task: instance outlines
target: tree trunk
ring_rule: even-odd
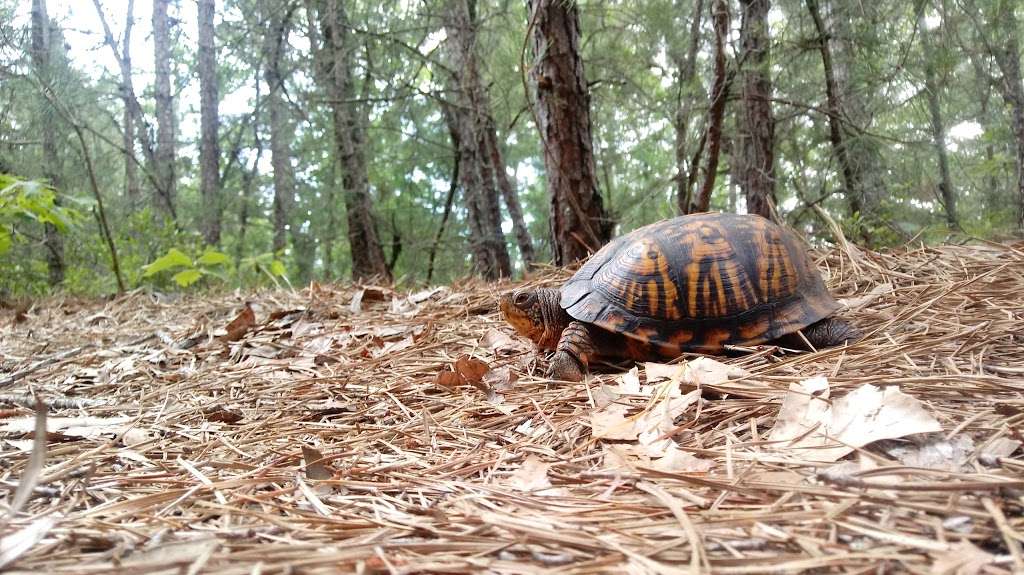
[[[222,209],[219,176],[218,106],[219,98],[214,24],[215,0],[199,0],[198,9],[198,73],[200,84],[200,139],[200,193],[203,203],[201,228],[205,243],[213,247],[220,243]]]
[[[767,17],[770,6],[768,0],[741,0],[742,18],[740,35],[741,41],[741,53],[738,58],[741,63],[742,87],[740,122],[738,128],[737,154],[733,157],[739,162],[740,186],[746,195],[746,212],[772,219],[775,205],[774,150],[774,117],[771,104],[772,92],[770,61],[770,40]]]
[[[497,181],[498,186],[506,205],[512,224],[517,243],[524,266],[524,270],[530,269],[534,263],[536,258],[530,233],[526,224],[517,192],[508,176],[502,152],[497,137],[495,122],[488,113],[486,135],[490,158]]]
[[[353,76],[355,49],[343,0],[322,0],[320,17],[324,46],[320,69],[324,75],[331,101],[336,150],[343,170],[342,187],[344,191],[348,225],[348,236],[352,261],[352,277],[358,281],[372,279],[392,281],[376,229],[369,186],[366,159],[364,127],[367,120],[365,108],[357,102]]]
[[[690,213],[705,212],[710,209],[710,200],[716,179],[722,142],[722,131],[725,107],[730,85],[726,65],[725,44],[728,33],[729,22],[728,5],[724,0],[714,0],[712,7],[712,17],[715,39],[714,62],[714,82],[709,96],[710,102],[708,114],[706,137],[708,148],[705,176],[700,190],[690,207]]]
[[[53,86],[53,30],[49,19],[45,0],[33,0],[31,14],[31,58],[35,72],[47,90]],[[60,179],[60,158],[57,148],[57,139],[56,112],[51,110],[52,104],[44,107],[41,117],[41,133],[43,156],[42,175],[59,194],[62,183]],[[53,224],[44,224],[44,244],[46,251],[49,284],[54,287],[63,283],[65,275],[64,250],[63,239]]]
[[[583,259],[609,241],[614,225],[605,210],[597,184],[591,129],[589,97],[580,50],[580,26],[577,3],[560,0],[527,0],[534,63],[530,72],[537,100],[536,113],[542,141],[551,206],[550,219],[553,252],[556,265],[567,265]]]
[[[294,176],[291,161],[291,137],[287,122],[287,112],[283,95],[283,78],[281,72],[281,63],[287,44],[291,11],[284,15],[281,5],[271,5],[266,19],[268,28],[264,40],[264,78],[268,86],[268,92],[265,103],[269,118],[271,161],[273,172],[274,189],[273,208],[273,237],[272,248],[275,253],[280,253],[286,248],[289,217],[295,194]]]
[[[925,83],[925,92],[929,113],[932,138],[940,170],[940,181],[939,186],[948,226],[953,229],[959,228],[956,206],[956,197],[951,180],[946,142],[946,132],[941,112],[939,97],[940,86],[937,81],[933,55],[934,47],[931,42],[930,33],[927,29],[924,11],[927,2],[919,2],[917,20],[918,31],[921,36],[922,56],[924,61]]]
[[[176,147],[176,129],[170,80],[171,72],[170,27],[168,15],[168,6],[171,0],[154,0],[152,20],[154,48],[155,94],[155,105],[157,128],[153,167],[158,182],[155,193],[155,206],[163,210],[166,215],[173,218],[175,213],[176,179],[175,161]]]
[[[687,139],[690,119],[699,86],[696,82],[696,59],[700,44],[700,29],[704,0],[697,0],[691,18],[688,41],[688,46],[685,56],[677,59],[676,66],[678,71],[676,111],[674,115],[676,176],[676,201],[679,214],[688,214],[692,200],[692,188],[690,184],[692,180],[688,175],[689,171],[697,169],[695,165],[688,165]],[[681,10],[680,2],[676,1],[675,10]]]
[[[445,10],[445,28],[452,45],[451,54],[456,83],[457,105],[451,108],[454,124],[459,133],[460,181],[468,211],[468,220],[474,267],[479,274],[490,280],[511,276],[511,265],[501,225],[501,216],[496,179],[496,166],[493,160],[489,131],[494,127],[489,125],[489,103],[487,93],[481,81],[476,50],[475,0],[450,0]]]
[[[1018,25],[1014,11],[1014,3],[1009,0],[999,0],[997,18],[999,28],[1005,33],[996,39],[997,44],[990,46],[1002,76],[999,88],[1004,101],[1010,109],[1016,152],[1017,186],[1017,223],[1020,230],[1024,231],[1024,86],[1022,80],[1020,62],[1020,47],[1017,33]]]

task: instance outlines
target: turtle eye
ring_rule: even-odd
[[[516,306],[522,306],[526,305],[529,300],[529,294],[524,292],[520,292],[514,295],[513,301]]]

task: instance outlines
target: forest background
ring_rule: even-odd
[[[612,236],[678,213],[711,210],[758,213],[789,223],[813,242],[834,240],[834,221],[852,241],[872,246],[1003,237],[1024,230],[1024,89],[1020,69],[1021,4],[1013,0],[934,0],[859,2],[840,0],[732,0],[568,1],[142,0],[0,0],[0,293],[39,294],[56,289],[100,295],[144,285],[167,288],[375,278],[404,285],[449,281],[474,273],[490,278],[522,274],[533,263],[570,264]]]

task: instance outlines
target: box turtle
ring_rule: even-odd
[[[540,349],[555,350],[547,376],[555,379],[581,381],[592,357],[603,356],[644,360],[676,358],[683,352],[720,353],[726,345],[748,346],[781,339],[790,346],[804,340],[794,335],[799,331],[814,348],[834,346],[859,337],[857,330],[845,321],[830,317],[840,306],[829,292],[803,245],[791,232],[757,215],[699,214],[673,218],[642,227],[605,245],[560,288],[520,289],[500,297],[500,307],[505,317],[518,333],[534,341]]]

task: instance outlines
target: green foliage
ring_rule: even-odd
[[[178,287],[185,288],[191,287],[204,278],[210,278],[223,284],[231,282],[248,285],[259,281],[257,276],[261,275],[276,283],[278,278],[287,279],[285,265],[271,253],[243,258],[236,267],[233,260],[228,254],[206,247],[198,257],[190,256],[177,247],[172,247],[164,254],[142,268],[142,278],[166,276],[163,272],[175,272],[169,277]]]
[[[7,252],[15,240],[24,237],[17,227],[28,223],[53,225],[59,232],[66,233],[78,216],[77,212],[57,204],[57,195],[54,189],[40,182],[29,180],[24,180],[9,174],[0,173],[0,254]]]

